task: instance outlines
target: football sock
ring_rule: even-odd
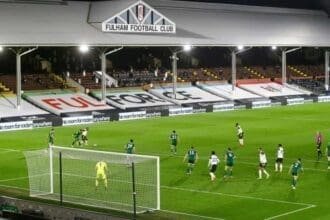
[[[107,189],[108,185],[108,182],[106,178],[104,181],[105,188]]]
[[[263,170],[263,174],[264,172],[268,178],[269,176],[269,175],[267,171],[265,170]]]

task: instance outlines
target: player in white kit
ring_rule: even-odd
[[[265,152],[261,149],[263,148],[259,148],[259,178],[257,179],[262,179],[262,174],[263,172],[266,176],[266,179],[268,179],[270,175],[269,174],[265,169],[267,165],[267,160]]]
[[[278,144],[277,155],[275,165],[275,172],[282,172],[283,168],[284,151],[284,149],[282,145],[283,144]]]
[[[210,173],[211,179],[211,181],[214,181],[216,178],[215,173],[218,165],[220,161],[216,154],[215,155],[215,151],[213,151],[212,150],[211,155],[209,159],[208,166],[210,170],[209,175]]]

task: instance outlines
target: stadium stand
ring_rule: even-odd
[[[209,103],[216,102],[227,101],[227,100],[221,97],[212,94],[202,90],[197,87],[193,86],[192,86],[188,83],[183,83],[177,86],[179,87],[176,90],[177,94],[176,95],[176,99],[174,99],[173,94],[173,88],[170,86],[161,86],[150,89],[150,93],[156,96],[174,103],[181,105],[196,103]]]
[[[265,97],[287,96],[302,95],[307,95],[311,94],[310,92],[301,90],[302,89],[292,87],[288,85],[282,85],[278,83],[274,82],[257,82],[255,83],[251,82],[245,83],[241,81],[239,85],[239,87],[244,89],[248,91],[259,95]]]
[[[93,89],[98,89],[101,87],[101,83],[95,76],[92,72],[86,72],[85,74],[81,73],[70,73],[70,78],[72,79],[81,85],[86,88]]]
[[[40,90],[49,89],[66,88],[66,85],[64,81],[58,76],[54,74],[23,74],[22,77],[22,90]],[[11,75],[8,74],[4,75],[0,75],[0,84],[9,89],[9,91],[16,91],[16,75],[10,74]]]
[[[321,78],[317,79],[313,79],[310,77],[306,78],[302,78],[296,77],[298,78],[291,78],[290,83],[292,83],[298,85],[311,91],[315,94],[320,94],[325,93],[324,77],[323,79]]]
[[[10,117],[24,116],[33,115],[37,115],[48,114],[48,112],[38,108],[35,106],[24,100],[22,100],[21,107],[20,109],[17,109],[15,105],[16,101],[16,97],[17,96],[14,95],[10,96],[0,96],[0,119]]]
[[[146,85],[151,83],[155,84],[164,83],[171,83],[173,74],[170,69],[138,70],[132,70],[114,70],[108,73],[107,75],[114,78],[117,82],[116,86],[115,85],[107,86],[108,88],[112,87],[137,87]],[[192,82],[193,83],[198,81],[201,82],[211,81],[228,80],[230,81],[231,77],[231,67],[227,66],[227,67],[194,68],[179,68],[177,71],[177,82],[180,83]],[[277,78],[281,77],[281,66],[262,66],[237,66],[237,79],[258,79]],[[300,65],[296,66],[288,66],[288,78],[315,76],[321,76],[323,71],[321,66],[311,66]],[[83,73],[70,73],[70,78],[77,82],[85,88],[92,89],[99,89],[101,86],[100,79],[94,75],[96,73],[88,72]]]
[[[232,90],[232,85],[227,83],[202,83],[204,84],[199,84],[199,87],[209,92],[225,98],[231,100],[250,99],[257,99],[262,97],[258,95],[247,91],[235,86],[235,88],[236,89]]]

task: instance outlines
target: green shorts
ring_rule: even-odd
[[[231,167],[235,166],[234,165],[234,163],[232,162],[228,162],[227,161],[226,166]]]
[[[190,164],[194,164],[195,162],[195,160],[189,159],[188,162]]]

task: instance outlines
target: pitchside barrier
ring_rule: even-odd
[[[28,169],[30,196],[46,199],[69,203],[123,211],[134,213],[139,213],[147,211],[160,209],[160,178],[159,157],[153,156],[119,153],[72,148],[56,147],[54,146],[46,149],[24,152],[26,159]],[[97,177],[96,164],[101,161],[107,163],[107,171]],[[98,187],[96,187],[96,178],[98,181]]]
[[[252,82],[246,84],[240,84],[233,92],[231,84],[202,84],[198,87],[185,85],[177,88],[176,95],[176,99],[173,98],[173,89],[168,87],[158,87],[149,90],[150,94],[142,90],[118,92],[107,96],[107,104],[117,103],[117,108],[113,107],[84,94],[76,93],[58,92],[42,94],[26,94],[26,98],[36,105],[56,115],[46,114],[38,115],[38,112],[31,111],[25,116],[20,116],[20,110],[14,113],[15,117],[2,116],[0,112],[0,131],[27,129],[42,127],[77,125],[99,122],[107,122],[117,120],[130,120],[151,118],[155,117],[183,115],[207,112],[227,111],[232,110],[250,108],[261,108],[281,105],[304,104],[313,100],[306,98],[306,92],[297,90],[291,86],[283,86],[278,83],[262,81],[260,83]],[[323,95],[313,99],[316,102],[330,102],[330,96]],[[283,97],[286,101],[280,102],[268,98]],[[301,98],[296,96],[305,96],[304,100]],[[0,110],[5,105],[1,103]],[[93,97],[97,97],[96,93]]]

